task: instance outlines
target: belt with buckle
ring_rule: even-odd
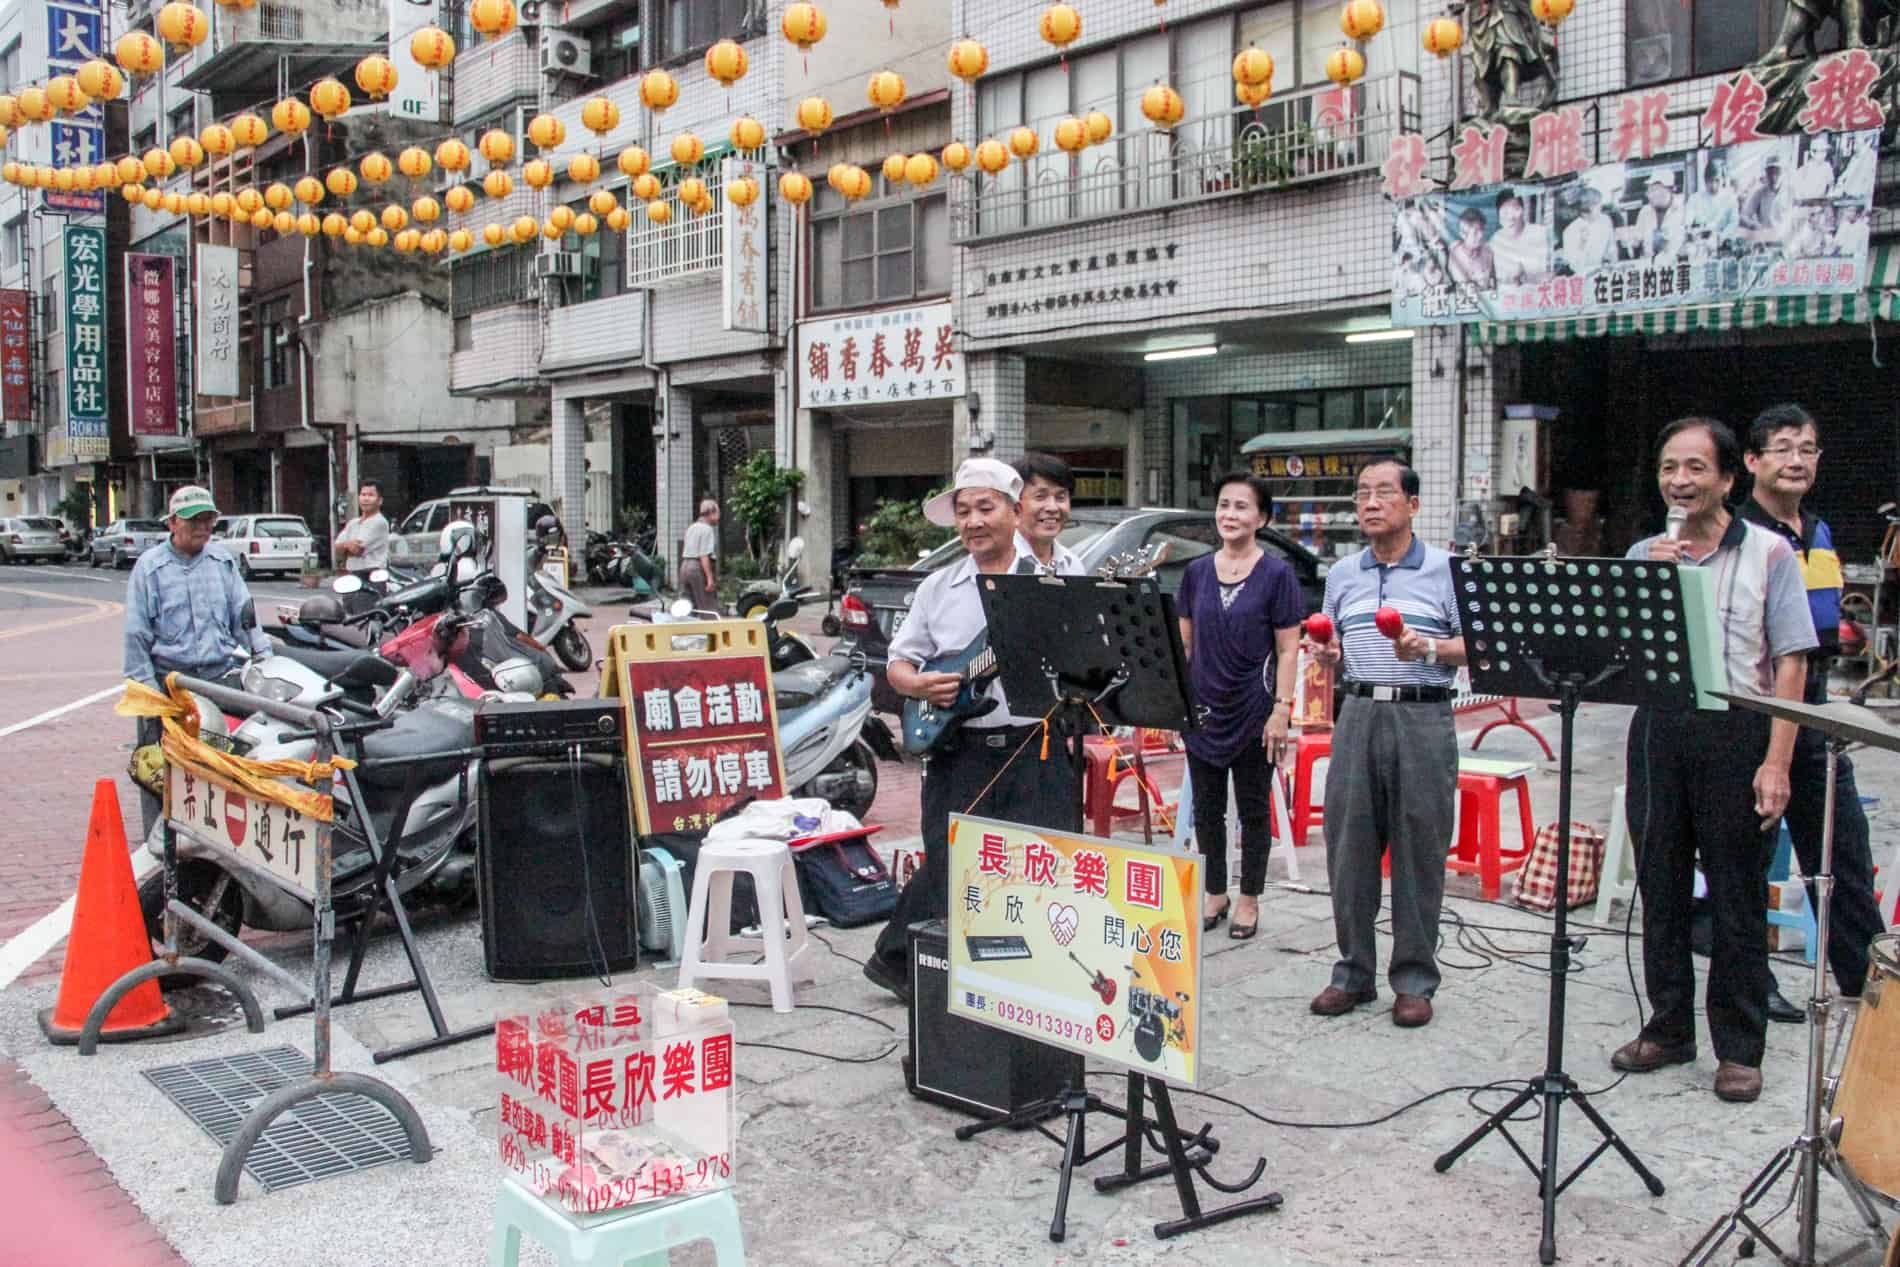
[[[1343,691],[1347,694],[1382,702],[1449,702],[1452,698],[1452,688],[1435,686],[1404,686],[1382,685],[1353,681],[1347,681],[1342,684]]]

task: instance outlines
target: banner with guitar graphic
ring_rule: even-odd
[[[1056,834],[1016,824],[956,814],[950,816],[950,1012],[1157,1078],[1197,1086],[1200,995],[1200,857],[1093,837]]]

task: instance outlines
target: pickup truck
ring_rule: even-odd
[[[1176,595],[1187,563],[1220,547],[1212,512],[1147,508],[1086,507],[1076,509],[1060,540],[1093,572],[1112,556],[1164,543],[1170,547],[1163,563],[1155,570],[1164,594]],[[954,539],[905,568],[853,569],[848,575],[840,612],[845,642],[839,649],[862,651],[873,673],[873,706],[881,712],[900,713],[902,700],[889,685],[885,673],[889,644],[906,617],[918,586],[929,573],[954,562],[966,553]],[[1306,548],[1270,527],[1258,534],[1263,550],[1288,562],[1296,573],[1308,611],[1320,608],[1327,565]]]

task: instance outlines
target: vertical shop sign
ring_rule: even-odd
[[[69,224],[64,230],[66,326],[67,435],[71,457],[79,461],[104,461],[110,456],[107,424],[108,396],[105,362],[106,330],[105,233],[101,228]]]
[[[130,430],[134,436],[170,437],[178,435],[175,363],[175,288],[174,261],[169,255],[127,254],[125,272],[127,327],[127,396]]]

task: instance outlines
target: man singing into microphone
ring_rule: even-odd
[[[1724,1101],[1749,1102],[1760,1096],[1769,984],[1762,833],[1773,829],[1788,804],[1796,727],[1746,709],[1666,711],[1643,707],[1633,715],[1627,739],[1627,816],[1638,851],[1646,986],[1654,1013],[1638,1037],[1615,1051],[1610,1064],[1620,1071],[1644,1073],[1696,1057],[1691,919],[1695,863],[1699,855],[1708,884],[1715,923],[1705,1007],[1717,1060],[1714,1091]],[[1797,556],[1781,536],[1731,515],[1725,503],[1742,466],[1740,445],[1729,427],[1711,418],[1686,417],[1664,427],[1658,448],[1658,484],[1670,518],[1670,533],[1636,542],[1627,553],[1631,559],[1670,560],[1711,570],[1730,691],[1799,701],[1805,686],[1807,653],[1817,645]]]

